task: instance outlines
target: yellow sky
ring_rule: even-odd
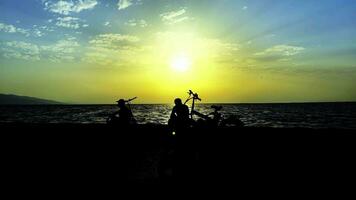
[[[339,1],[331,1],[327,4],[305,1],[294,2],[293,11],[289,2],[281,1],[271,5],[257,1],[231,0],[222,1],[169,1],[165,0],[145,1],[113,1],[88,0],[84,1],[39,1],[35,3],[23,2],[24,8],[31,7],[31,11],[15,6],[18,0],[5,0],[0,10],[0,93],[8,93],[50,99],[70,103],[113,103],[120,98],[140,97],[135,103],[170,103],[177,97],[185,98],[189,89],[199,93],[205,103],[217,102],[222,103],[335,101],[356,101],[356,62],[355,58],[356,30],[352,18],[355,12],[352,6],[343,7]],[[339,11],[334,11],[335,6],[339,6]]]

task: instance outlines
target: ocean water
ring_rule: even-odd
[[[331,128],[356,129],[356,103],[302,103],[300,104],[224,104],[221,113],[226,117],[230,115],[238,116],[248,127],[270,127],[293,128],[299,127],[308,128]],[[0,106],[0,123],[9,123],[13,122],[28,123],[93,123],[104,124],[109,114],[115,112],[118,108],[114,105],[38,105],[34,106]],[[135,117],[140,124],[150,123],[157,124],[167,124],[170,114],[173,105],[165,105],[132,105],[132,109]],[[211,104],[200,104],[196,106],[196,110],[205,114],[212,112]]]

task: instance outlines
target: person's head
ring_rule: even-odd
[[[123,108],[121,107],[125,107],[125,100],[123,99],[121,99],[117,101],[118,105],[118,107]]]
[[[176,104],[174,105],[180,106],[178,105],[182,105],[182,100],[180,98],[176,98],[174,102]]]

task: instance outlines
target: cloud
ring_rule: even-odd
[[[132,0],[119,0],[118,5],[118,9],[120,10],[125,9],[132,5],[133,5]]]
[[[306,49],[304,47],[285,45],[276,45],[261,52],[255,53],[253,59],[257,61],[269,62],[282,61],[286,61],[290,60],[290,57],[297,55],[301,53]]]
[[[137,44],[140,40],[138,37],[129,35],[113,34],[102,34],[97,36],[93,39],[89,41],[90,46],[88,48],[89,51],[87,52],[85,57],[83,60],[87,62],[103,65],[119,65],[125,63],[129,63],[135,61],[135,59],[131,59],[143,51],[143,47],[139,47]]]
[[[43,54],[46,54],[46,56],[50,61],[55,62],[59,62],[64,60],[67,61],[71,61],[75,59],[75,56],[76,48],[80,46],[75,37],[69,37],[69,38],[57,41],[56,43],[49,45],[41,46],[40,48]]]
[[[216,47],[218,47],[220,49],[224,49],[230,52],[236,51],[240,50],[240,46],[238,44],[234,43],[232,43],[224,42],[219,39],[208,39],[209,43]]]
[[[262,56],[271,55],[288,57],[289,56],[293,56],[298,54],[305,50],[305,48],[303,47],[294,46],[284,45],[276,45],[261,52],[254,54],[257,56]]]
[[[165,20],[172,20],[172,19],[180,16],[186,13],[186,10],[184,9],[180,9],[182,10],[168,12],[161,14],[162,19]]]
[[[248,8],[249,7],[245,6],[241,9],[243,10],[247,10]]]
[[[45,26],[41,26],[39,27],[36,25],[34,25],[32,29],[26,29],[15,27],[17,26],[1,23],[0,24],[0,32],[10,33],[12,34],[16,34],[16,33],[24,35],[27,37],[31,36],[36,37],[41,37],[47,34],[44,32],[48,32],[52,30],[51,29]]]
[[[140,40],[138,37],[129,35],[113,34],[103,34],[96,36],[94,39],[89,41],[89,45],[90,44],[96,47],[106,48],[111,49],[115,49],[122,48],[126,46],[128,46],[128,44],[133,43],[140,41]]]
[[[82,21],[81,19],[73,17],[69,17],[70,16],[66,17],[58,17],[57,20],[56,25],[60,27],[68,28],[73,29],[79,29],[81,27],[85,27],[89,26],[85,24],[83,25],[81,25]]]
[[[9,42],[6,42],[2,45],[5,46],[1,49],[5,58],[12,59],[12,58],[19,59],[27,60],[31,61],[35,61],[40,60],[40,49],[37,45],[20,41],[13,41]]]
[[[55,2],[47,0],[44,0],[43,2],[45,6],[45,10],[49,10],[51,12],[60,14],[64,15],[68,15],[73,12],[76,13],[78,13],[84,10],[90,10],[92,9],[98,4],[97,0],[79,0],[71,1],[73,0],[68,1],[62,0]]]
[[[98,3],[96,0],[82,0],[82,1],[80,0],[76,5],[75,7],[74,5],[74,12],[81,12],[83,10],[89,10],[94,8]]]
[[[15,26],[2,23],[0,23],[0,31],[8,33],[18,33],[23,34],[27,36],[30,36],[29,30],[24,29],[15,27]]]
[[[33,34],[37,37],[41,37],[45,35],[41,30],[37,29],[36,28],[33,32]]]
[[[202,43],[204,48],[209,49],[211,49],[214,53],[210,55],[209,56],[214,60],[218,62],[231,62],[232,56],[235,60],[235,56],[236,52],[240,50],[240,45],[236,43],[226,42],[220,39],[214,38],[204,38],[202,39],[201,39],[200,43]]]
[[[110,21],[109,23],[108,21],[103,24],[105,26],[111,27]]]
[[[134,26],[132,27],[138,26],[143,28],[148,26],[147,22],[145,20],[141,19],[141,20],[132,19],[130,20],[124,24],[128,26]]]
[[[135,5],[140,4],[142,0],[119,0],[117,6],[118,4],[118,8],[119,10],[123,10],[133,5]]]
[[[43,26],[41,26],[33,25],[32,31],[31,31],[33,36],[36,37],[41,37],[47,35],[48,32],[52,32],[54,31],[53,27],[49,27],[45,25]]]
[[[76,59],[74,55],[76,51],[76,48],[80,46],[75,37],[68,37],[70,38],[60,40],[53,44],[47,45],[40,45],[19,41],[14,41],[2,43],[2,49],[1,47],[2,54],[5,58],[12,59],[19,59],[33,61],[37,61],[43,59],[47,59],[54,62],[69,61]]]
[[[184,21],[191,19],[187,16],[183,16],[186,14],[186,10],[184,8],[179,10],[164,13],[160,14],[160,16],[163,22],[167,24],[174,24]]]

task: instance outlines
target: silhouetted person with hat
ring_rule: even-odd
[[[121,109],[113,114],[110,118],[110,122],[109,123],[122,126],[127,126],[131,125],[135,123],[135,120],[131,111],[126,105],[126,101],[123,99],[121,99],[117,101],[118,105],[118,107]]]
[[[169,122],[169,125],[174,131],[184,129],[189,127],[190,122],[189,113],[189,109],[187,105],[183,104],[181,99],[180,98],[176,98],[174,102],[175,104],[175,105],[172,110]]]

